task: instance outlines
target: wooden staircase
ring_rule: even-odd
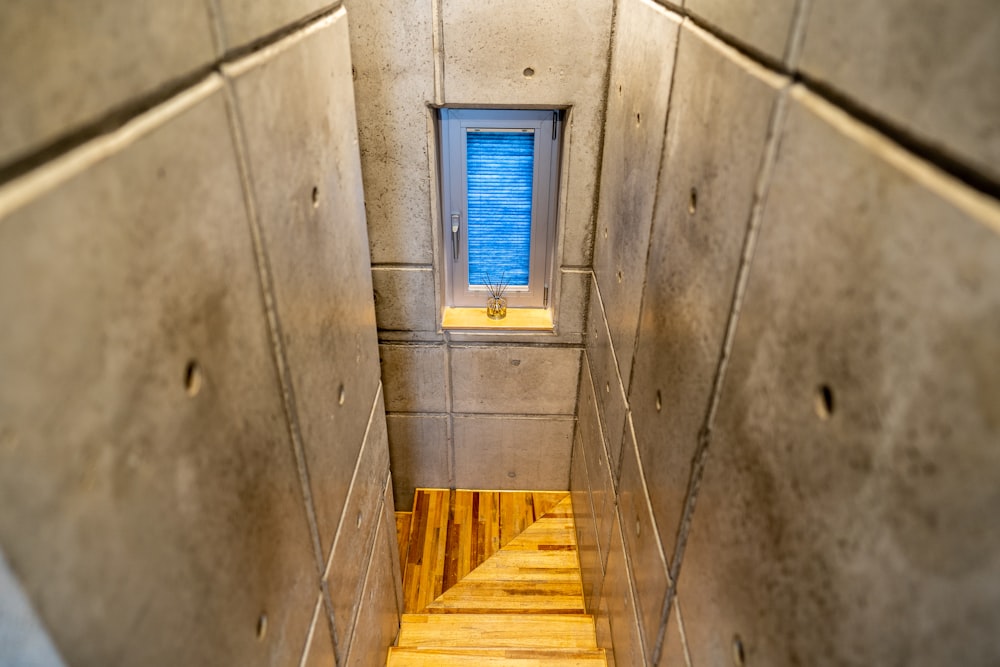
[[[597,646],[594,619],[585,612],[571,501],[568,493],[513,492],[416,489],[413,512],[397,512],[397,534],[404,571],[405,612],[396,646],[390,648],[387,667],[511,666],[516,667],[607,667],[605,652]]]

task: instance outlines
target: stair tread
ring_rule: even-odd
[[[404,614],[397,645],[401,647],[464,647],[510,648],[597,649],[595,625],[592,616],[585,614],[439,614],[429,613],[425,614]]]
[[[409,530],[410,536],[409,545],[405,552],[404,594],[406,611],[418,612],[463,579],[495,554],[518,540],[525,530],[557,510],[569,497],[567,492],[479,491],[417,488],[414,497],[414,509]],[[563,525],[557,521],[550,526],[550,531],[559,531],[569,517],[562,510]],[[564,539],[551,534],[536,539]],[[533,545],[521,545],[523,549],[533,550]]]
[[[387,667],[496,667],[508,665],[514,667],[607,667],[607,661],[604,649],[534,649],[500,648],[457,649],[437,648],[404,648],[392,647],[389,653]]]

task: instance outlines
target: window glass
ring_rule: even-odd
[[[471,130],[466,133],[467,150],[468,252],[468,285],[479,286],[503,281],[513,289],[528,286],[530,261],[535,138],[533,131],[514,131],[504,132]]]

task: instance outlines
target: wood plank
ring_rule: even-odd
[[[392,647],[389,653],[387,667],[607,667],[606,652],[602,649],[581,650],[577,649],[490,649],[398,648]]]
[[[597,648],[595,627],[592,616],[584,614],[403,614],[397,646],[404,647],[433,646],[438,647],[545,648]]]
[[[427,612],[438,613],[483,613],[506,612],[543,613],[585,613],[581,583],[578,581],[534,581],[530,580],[514,581],[471,581],[467,578],[443,594],[425,607]]]
[[[404,571],[409,549],[410,529],[413,513],[411,512],[395,512],[395,518],[397,539],[400,557],[400,564]],[[404,575],[400,572],[400,578]]]

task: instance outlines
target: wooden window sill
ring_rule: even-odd
[[[485,308],[464,308],[452,307],[445,308],[442,324],[442,328],[446,330],[502,330],[541,331],[552,332],[554,328],[551,310],[542,308],[508,308],[506,317],[501,320],[493,320],[487,317]]]

